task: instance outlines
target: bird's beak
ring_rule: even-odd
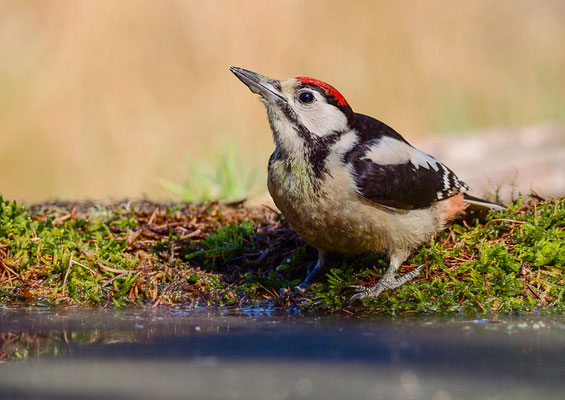
[[[267,100],[272,102],[276,102],[281,100],[286,101],[280,90],[280,82],[260,74],[241,68],[232,66],[230,69],[245,85],[247,85],[252,92],[260,95]]]

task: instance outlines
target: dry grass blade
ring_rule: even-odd
[[[132,273],[137,272],[132,270],[127,270],[119,269],[108,267],[100,263],[96,264],[102,269],[109,272],[114,273],[119,273],[117,274],[126,273]]]
[[[65,296],[65,293],[68,276],[72,267],[73,261],[73,253],[70,254],[70,259],[69,261],[67,270],[64,277],[62,291],[62,295]]]

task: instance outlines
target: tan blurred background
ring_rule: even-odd
[[[191,151],[198,161],[216,153],[228,142],[237,145],[249,167],[263,171],[272,146],[264,109],[251,94],[228,70],[230,64],[247,68],[278,78],[307,75],[330,82],[344,94],[356,111],[372,115],[393,126],[411,141],[434,135],[452,136],[458,132],[497,127],[512,127],[565,123],[565,1],[502,1],[295,1],[160,1],[45,1],[1,0],[0,5],[0,193],[9,198],[32,201],[50,198],[116,198],[146,195],[152,198],[172,197],[160,184],[161,179],[180,183],[187,177],[186,154]]]

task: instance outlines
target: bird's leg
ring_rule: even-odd
[[[327,269],[327,253],[322,250],[318,250],[318,259],[315,265],[312,269],[309,268],[307,272],[306,277],[303,282],[302,281],[296,288],[302,289],[306,289],[314,278],[318,276],[322,273]]]
[[[368,288],[361,286],[353,286],[353,288],[357,289],[357,293],[349,300],[352,302],[368,297],[377,297],[384,291],[390,289],[394,289],[413,279],[420,274],[426,264],[421,265],[411,272],[405,274],[401,277],[395,278],[396,271],[397,271],[406,257],[399,255],[391,255],[390,264],[386,272],[376,285]]]

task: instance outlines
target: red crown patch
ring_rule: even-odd
[[[344,106],[348,104],[345,98],[332,86],[322,81],[313,78],[307,77],[297,77],[296,79],[306,84],[309,84],[317,87],[323,90],[326,95],[332,96],[336,99],[338,106]]]

